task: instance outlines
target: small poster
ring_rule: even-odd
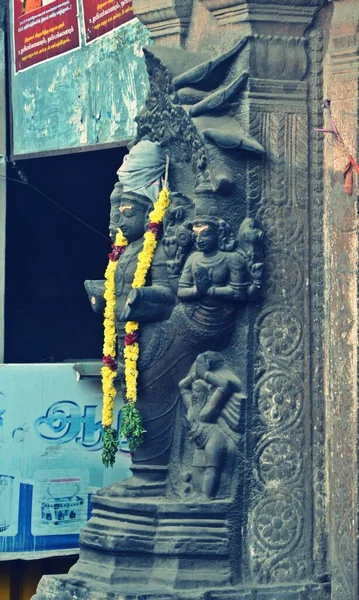
[[[73,50],[80,46],[77,0],[13,0],[13,6],[15,69],[16,73]]]
[[[64,469],[52,471],[35,471],[33,483],[33,494],[31,528],[32,536],[49,535],[66,535],[70,533],[78,533],[79,526],[86,522],[88,511],[88,500],[89,470]]]
[[[86,43],[89,43],[119,27],[134,18],[132,6],[132,0],[83,0],[83,13],[85,33]]]

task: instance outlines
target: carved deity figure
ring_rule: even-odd
[[[133,477],[103,492],[113,495],[147,495],[163,493],[172,435],[173,416],[178,398],[176,374],[178,367],[173,359],[165,374],[156,351],[158,344],[151,343],[159,324],[169,319],[177,298],[168,281],[167,258],[162,244],[158,242],[144,287],[133,289],[132,285],[144,239],[149,213],[152,209],[160,188],[158,181],[158,162],[164,172],[165,156],[159,145],[147,142],[135,147],[135,159],[125,161],[127,175],[116,185],[111,197],[110,235],[113,241],[119,228],[127,240],[127,246],[118,259],[114,276],[116,301],[115,312],[115,322],[118,345],[117,358],[118,366],[116,388],[124,390],[123,355],[126,320],[139,322],[139,343],[140,351],[137,405],[145,427],[144,443],[133,453]],[[103,311],[104,282],[87,281],[86,287],[93,308],[97,311]],[[167,339],[165,335],[159,338],[165,348]],[[177,357],[181,359],[181,352],[177,351]],[[136,191],[129,190],[131,186],[136,187]],[[184,368],[189,366],[185,359]]]
[[[250,275],[251,283],[248,289],[248,297],[252,299],[256,299],[263,282],[264,271],[263,254],[263,233],[256,219],[247,217],[242,222],[239,229],[237,239],[239,250],[243,257]]]
[[[143,243],[149,215],[161,187],[161,178],[166,160],[162,148],[152,142],[144,141],[135,145],[119,170],[120,182],[116,184],[111,197],[110,233],[113,242],[119,228],[127,240],[127,246],[118,259],[114,278],[116,299],[115,320],[118,348],[117,352],[118,374],[117,389],[124,391],[123,353],[126,321],[139,322],[139,345],[137,405],[145,430],[144,441],[132,454],[132,478],[113,485],[102,493],[110,495],[146,496],[164,494],[171,447],[176,406],[180,397],[179,382],[183,379],[198,355],[206,351],[225,349],[230,339],[239,304],[247,299],[255,282],[252,273],[253,253],[249,256],[247,247],[241,248],[241,241],[235,239],[230,226],[216,214],[215,208],[208,207],[207,214],[193,215],[193,202],[183,194],[175,193],[163,223],[164,234],[159,239],[143,288],[131,288]],[[207,467],[215,473],[206,477],[205,495],[212,497],[218,484],[218,468],[228,449],[223,442],[223,448]],[[87,281],[86,288],[95,311],[104,312],[104,282]],[[215,438],[219,447],[221,434],[214,419],[215,410],[207,421],[199,419],[201,435],[192,434],[197,444],[202,437]],[[220,407],[221,401],[218,382],[216,393],[208,404],[213,407],[216,397]],[[204,386],[210,386],[208,393],[214,392],[215,381],[206,381],[203,373]],[[205,441],[206,454],[210,453],[210,443]],[[214,370],[208,365],[206,377]]]
[[[223,470],[229,455],[233,454],[240,439],[240,429],[243,415],[245,395],[243,394],[240,380],[227,368],[222,353],[208,351],[199,355],[189,373],[179,384],[182,399],[186,409],[186,416],[190,429],[190,437],[195,446],[190,477],[195,494],[202,494],[211,499],[215,497],[219,489]],[[227,464],[226,475],[229,475],[230,469]]]
[[[148,198],[134,192],[123,192],[118,185],[112,195],[112,204],[117,210],[116,216],[112,214],[110,229],[112,237],[119,228],[129,243],[118,261],[115,274],[116,313],[116,328],[118,343],[118,359],[120,372],[123,352],[125,331],[124,326],[126,321],[133,320],[146,325],[141,327],[140,332],[142,345],[152,334],[152,327],[147,324],[164,320],[169,317],[174,306],[175,298],[168,281],[165,252],[161,244],[157,246],[145,287],[132,290],[132,283],[136,269],[138,256],[143,246],[143,236],[145,232],[149,211],[153,205]],[[100,299],[92,296],[91,301],[93,305],[97,302],[102,303],[104,287],[103,281],[97,290],[96,296],[100,295]],[[95,294],[93,282],[86,282],[88,291],[91,290]]]
[[[229,225],[215,214],[213,209],[207,214],[198,215],[193,219],[192,229],[197,250],[188,257],[179,281],[177,296],[184,306],[184,311],[188,319],[192,320],[192,335],[200,334],[205,337],[216,337],[218,349],[226,346],[233,331],[233,325],[239,304],[246,299],[252,282],[250,273],[243,252],[238,252],[234,235]]]

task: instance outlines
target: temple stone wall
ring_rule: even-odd
[[[358,358],[357,354],[358,336],[358,223],[357,209],[358,195],[358,176],[354,173],[354,186],[352,195],[344,193],[343,172],[348,162],[348,153],[358,160],[358,137],[359,97],[358,88],[359,66],[359,4],[354,0],[341,0],[332,5],[326,31],[328,42],[324,65],[324,97],[330,99],[332,116],[344,141],[345,147],[335,143],[331,134],[326,134],[324,145],[324,180],[325,184],[324,207],[326,324],[325,331],[325,371],[328,489],[328,524],[332,579],[332,598],[336,600],[350,600],[358,598],[358,466],[357,462],[358,442]]]
[[[199,581],[199,573],[213,573],[206,562],[214,547],[212,540],[200,561],[186,562],[193,542],[186,551],[186,561],[174,558],[172,568],[176,578],[166,597],[173,598],[175,584],[180,588],[179,597],[247,598],[261,600],[353,600],[358,598],[357,449],[357,225],[357,176],[354,172],[352,194],[347,174],[345,190],[342,175],[350,156],[358,157],[359,0],[272,0],[271,4],[264,0],[134,0],[135,12],[160,48],[145,51],[151,86],[149,99],[138,120],[138,139],[149,133],[153,141],[160,141],[172,157],[175,191],[193,196],[200,207],[201,185],[214,197],[222,216],[236,228],[244,217],[257,218],[264,233],[264,277],[262,299],[241,311],[229,346],[223,350],[226,360],[245,388],[246,408],[242,449],[232,513],[225,513],[226,506],[212,501],[200,508],[208,524],[220,520],[228,526],[229,566],[215,557],[219,579],[211,592],[206,577]],[[73,578],[42,580],[37,599],[91,597],[93,564],[101,565],[108,595],[119,598],[138,596],[137,584],[128,575],[126,544],[133,539],[122,532],[121,515],[133,514],[134,507],[101,492],[95,501],[97,510],[82,534],[80,561],[70,574]],[[159,545],[150,551],[134,548],[144,582],[163,583],[164,564],[183,544],[162,545],[161,528],[171,511],[175,516],[173,537],[193,530],[192,505],[164,497],[160,502],[141,500],[137,507],[146,515],[146,527]],[[229,71],[227,83],[245,72],[245,84],[235,98],[227,95],[229,88],[205,78],[211,72],[211,60],[237,45],[237,51],[223,60]],[[333,135],[315,130],[332,127],[323,99],[329,98],[332,115],[344,141],[339,144]],[[216,94],[190,106],[179,99],[198,98],[197,82],[201,81],[205,91],[216,89]],[[232,130],[217,131],[224,109],[232,127],[240,126],[242,133],[232,137]],[[166,46],[212,55],[178,53],[178,61]],[[188,148],[196,178],[186,189],[186,180],[190,178]],[[198,524],[196,543],[208,530],[194,514]],[[212,129],[204,129],[203,106],[210,115]],[[131,590],[123,596],[122,587],[128,576]],[[170,125],[180,132],[180,144]],[[238,531],[231,525],[234,512]],[[239,50],[239,39],[248,37]],[[117,534],[108,536],[109,525]],[[207,134],[206,151],[201,145]],[[189,61],[185,71],[181,61]],[[147,551],[145,564],[141,553]]]
[[[276,223],[276,235],[281,244],[291,241],[291,252],[286,252],[286,264],[281,273],[289,270],[305,283],[300,296],[296,288],[296,316],[302,315],[304,363],[298,370],[309,368],[305,376],[305,406],[311,405],[306,417],[307,452],[311,452],[312,460],[309,478],[314,477],[307,510],[313,510],[313,539],[313,568],[317,576],[332,573],[332,599],[337,600],[358,598],[357,573],[358,496],[357,475],[357,339],[358,335],[357,280],[358,245],[357,236],[357,177],[355,173],[353,195],[344,193],[343,176],[348,152],[358,158],[359,3],[355,0],[338,0],[334,2],[278,1],[266,7],[264,2],[232,2],[228,0],[194,0],[192,7],[187,3],[187,16],[177,16],[181,25],[180,37],[171,27],[153,29],[144,12],[139,16],[150,29],[156,43],[167,45],[170,41],[190,50],[213,49],[214,54],[233,43],[242,35],[253,33],[257,35],[257,60],[261,73],[249,84],[253,89],[252,109],[249,113],[253,133],[262,132],[261,142],[269,153],[269,161],[264,166],[264,179],[258,180],[258,170],[249,168],[249,186],[252,202],[261,204],[266,169],[274,188],[267,190],[265,214]],[[281,224],[279,194],[288,195],[288,183],[294,179],[293,170],[284,181],[280,164],[291,170],[288,146],[294,148],[295,172],[302,170],[304,181],[299,176],[294,185],[296,193],[301,186],[301,197],[307,213],[297,212],[300,204],[294,199],[294,214],[287,209]],[[324,98],[331,99],[331,110],[347,148],[341,148],[330,134],[315,133],[312,129],[329,126],[321,104]],[[285,41],[289,36],[305,38],[305,43],[297,49],[303,60],[291,65],[291,70],[284,75],[280,70],[281,59],[292,55]],[[304,251],[290,239],[289,233],[291,219],[299,227],[298,213],[304,217]],[[277,291],[282,298],[287,291],[281,278]],[[163,10],[156,13],[159,21],[167,18]],[[284,79],[287,83],[285,93],[278,81]],[[291,551],[286,559],[288,567],[295,552]],[[275,209],[267,204],[274,197]],[[296,81],[291,90],[287,80]],[[287,295],[285,304],[292,302]]]

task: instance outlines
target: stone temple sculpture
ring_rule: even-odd
[[[125,323],[139,322],[138,394],[136,404],[144,426],[143,442],[132,452],[132,477],[99,491],[92,499],[93,514],[80,535],[80,557],[68,575],[43,578],[37,591],[36,600],[155,599],[198,598],[301,600],[303,591],[288,593],[284,586],[271,596],[260,587],[276,568],[289,574],[289,568],[283,566],[287,553],[275,562],[265,544],[271,549],[295,543],[301,527],[295,508],[300,501],[285,492],[261,500],[258,489],[267,476],[276,483],[271,441],[258,459],[267,461],[265,475],[256,475],[251,467],[256,442],[265,436],[264,419],[278,395],[282,419],[295,419],[296,404],[286,412],[285,379],[280,361],[258,392],[255,382],[266,378],[265,361],[277,356],[282,340],[298,334],[294,324],[284,325],[288,313],[277,311],[277,321],[261,329],[262,354],[258,357],[255,345],[258,334],[258,314],[270,286],[278,285],[278,278],[265,283],[269,237],[263,236],[261,218],[267,219],[267,213],[248,201],[248,168],[258,176],[266,150],[239,118],[238,106],[250,74],[241,68],[247,58],[247,37],[216,58],[206,54],[155,46],[144,50],[151,85],[146,104],[137,118],[138,134],[121,169],[111,197],[110,232],[113,242],[120,228],[128,243],[118,260],[115,273],[115,326],[117,334],[117,390],[125,398],[124,369]],[[149,224],[149,215],[165,180],[166,162],[169,166],[168,181],[170,203],[160,227],[156,227],[157,245],[143,285],[133,289],[132,283]],[[93,309],[102,315],[104,310],[104,281],[86,281],[86,289]],[[257,542],[249,550],[248,537],[255,528]],[[276,335],[276,344],[266,340]]]

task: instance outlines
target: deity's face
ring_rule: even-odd
[[[118,222],[118,226],[129,242],[135,241],[139,239],[144,235],[146,222],[146,211],[145,207],[140,206],[133,202],[123,199],[120,204],[119,209],[120,216]]]
[[[196,238],[196,245],[199,251],[203,252],[205,254],[210,253],[218,249],[218,241],[217,228],[214,224],[198,223],[193,228]]]
[[[201,408],[205,405],[207,398],[208,392],[208,388],[206,384],[202,381],[200,380],[196,380],[192,385],[192,403],[197,405],[197,406]]]

